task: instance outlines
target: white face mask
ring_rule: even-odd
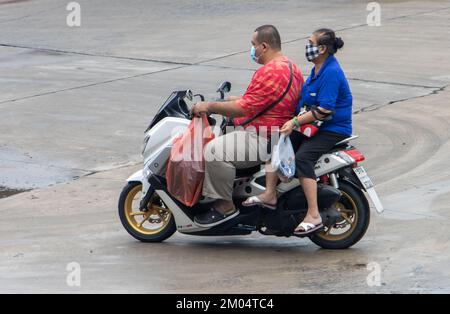
[[[251,58],[254,62],[259,63],[258,61],[260,56],[256,56],[256,47],[260,46],[258,45],[256,46],[252,46],[250,53]]]
[[[305,55],[307,60],[311,62],[312,61],[316,59],[320,55],[318,46],[314,46],[313,44],[309,43],[306,44]]]
[[[254,62],[258,62],[258,57],[256,55],[256,49],[253,45],[251,48],[250,54],[251,58]]]

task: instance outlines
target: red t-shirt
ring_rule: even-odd
[[[283,57],[272,61],[258,69],[253,76],[251,81],[243,97],[237,100],[237,104],[244,111],[246,116],[234,119],[235,127],[248,119],[253,117],[282,96],[288,86],[290,77],[289,61],[287,57]],[[261,127],[266,127],[269,135],[272,127],[281,127],[286,122],[294,116],[296,107],[300,98],[301,90],[304,80],[301,72],[295,64],[292,64],[293,74],[293,80],[289,91],[282,100],[267,112],[244,127],[254,126],[259,131]]]

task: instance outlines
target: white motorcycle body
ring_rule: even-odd
[[[278,200],[276,208],[272,209],[260,205],[243,206],[242,201],[249,197],[261,194],[265,189],[265,176],[264,165],[248,169],[237,169],[233,193],[233,201],[239,210],[238,214],[228,220],[208,228],[196,225],[195,216],[211,210],[211,200],[203,200],[189,208],[168,193],[167,182],[165,177],[174,139],[185,132],[191,123],[189,103],[197,96],[204,101],[203,95],[193,95],[190,90],[173,92],[157,112],[146,131],[142,153],[145,167],[130,176],[120,195],[118,205],[120,219],[127,232],[136,239],[143,242],[160,242],[170,237],[177,231],[187,234],[201,236],[248,235],[255,231],[267,236],[289,237],[294,235],[294,230],[307,214],[307,201],[303,189],[296,179],[286,183],[281,183],[277,186]],[[304,235],[320,247],[328,249],[342,249],[350,247],[359,241],[367,231],[370,221],[370,210],[369,197],[378,212],[383,212],[383,207],[365,170],[357,164],[364,160],[364,156],[348,142],[357,137],[353,136],[338,144],[319,159],[315,167],[318,183],[317,189],[319,212],[322,218],[323,228],[311,234]],[[207,116],[217,137],[227,124],[223,123],[220,128],[216,127],[216,121],[213,117]],[[223,82],[218,90],[223,101],[225,93],[231,89],[231,83]],[[137,195],[141,189],[142,193],[140,200]],[[134,201],[140,201],[137,209]]]
[[[136,172],[127,179],[128,182],[142,182],[142,197],[145,197],[151,187],[148,181],[149,176],[153,174],[164,176],[173,141],[177,136],[185,132],[191,121],[183,118],[166,117],[160,121],[152,128],[146,132],[145,136],[143,152],[144,168]],[[189,233],[203,231],[209,229],[197,226],[165,191],[156,189],[155,191],[173,213],[178,231],[184,233]],[[316,168],[316,175],[319,177],[333,173],[339,169],[347,167],[355,162],[350,157],[338,152],[334,152],[322,156],[317,163]],[[258,179],[265,177],[264,166],[260,171],[254,174],[250,177],[237,178],[233,197],[246,198],[255,195],[261,194],[266,188],[258,183]],[[372,201],[377,211],[381,213],[383,211],[383,207],[373,187],[372,183],[362,167],[358,167],[358,172],[356,175],[365,189]],[[289,191],[299,186],[298,180],[293,180],[288,183],[280,183],[277,188],[281,194]],[[331,182],[334,187],[338,188],[337,180],[331,176]],[[340,143],[340,145],[357,137],[353,136]]]

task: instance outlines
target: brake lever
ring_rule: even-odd
[[[199,97],[202,102],[206,100],[205,99],[204,95],[200,94],[195,94],[194,97]]]

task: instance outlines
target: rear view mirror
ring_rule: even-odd
[[[189,100],[192,101],[193,101],[194,96],[191,90],[187,90],[186,93],[185,97]]]
[[[227,81],[224,81],[219,87],[217,91],[218,92],[220,93],[220,99],[224,100],[225,94],[226,93],[230,92],[231,88],[231,83]]]

